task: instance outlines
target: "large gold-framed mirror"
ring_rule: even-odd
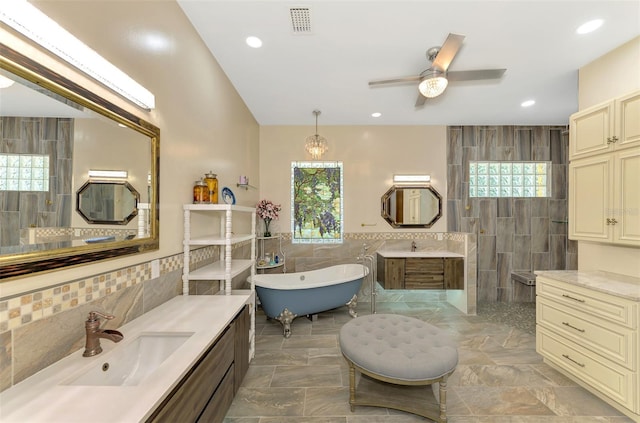
[[[393,185],[381,198],[381,215],[392,227],[397,228],[407,227],[410,228],[429,228],[439,220],[442,215],[442,199],[440,195],[434,188],[429,185],[421,185],[411,186]]]
[[[158,187],[159,181],[159,128],[78,85],[5,45],[0,42],[0,75],[16,82],[8,88],[0,89],[0,116],[2,139],[0,143],[0,282],[42,272],[158,249],[159,245]],[[127,225],[98,225],[85,221],[76,211],[76,192],[87,181],[89,169],[122,169],[129,172],[126,181],[139,195],[135,208],[127,217]],[[20,183],[10,179],[19,174]],[[106,242],[94,242],[97,238]],[[14,168],[8,164],[12,159]],[[24,168],[33,165],[30,171]]]

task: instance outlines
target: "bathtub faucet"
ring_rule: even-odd
[[[117,343],[122,340],[124,336],[121,332],[114,330],[100,329],[100,317],[110,320],[116,316],[111,315],[107,315],[94,311],[90,312],[85,325],[86,336],[85,349],[83,356],[88,357],[94,356],[102,352],[102,348],[100,344],[100,338],[107,339]]]
[[[412,241],[411,248],[411,252],[415,252],[417,248],[417,246],[415,241],[416,240]]]

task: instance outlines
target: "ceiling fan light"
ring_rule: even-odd
[[[448,81],[445,77],[441,76],[433,76],[435,77],[426,78],[421,81],[418,87],[419,92],[424,96],[428,98],[433,98],[438,96],[442,94],[448,85]]]

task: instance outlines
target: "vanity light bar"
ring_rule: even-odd
[[[90,178],[99,178],[120,179],[126,179],[128,176],[128,172],[125,170],[89,170],[88,174]]]
[[[394,175],[393,179],[394,183],[426,183],[430,182],[430,175],[419,174],[411,175],[397,174],[399,175]]]
[[[59,57],[142,108],[149,110],[155,108],[155,98],[153,94],[59,25],[53,20],[25,0],[0,1],[0,21],[6,24]]]

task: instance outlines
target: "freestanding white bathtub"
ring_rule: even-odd
[[[283,274],[260,274],[254,276],[255,288],[263,309],[268,318],[276,319],[282,323],[284,331],[284,336],[288,338],[291,334],[291,323],[296,317],[305,315],[309,316],[345,305],[349,306],[349,312],[352,317],[356,317],[357,294],[364,279],[369,274],[369,269],[361,264],[342,264],[311,271]]]

